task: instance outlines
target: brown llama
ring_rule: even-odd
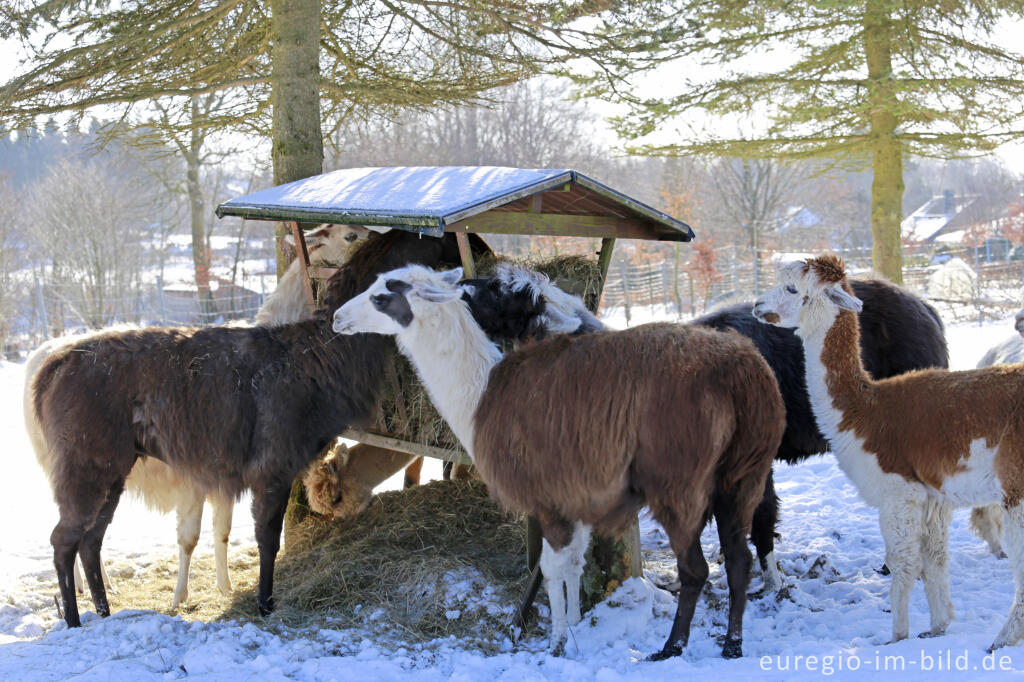
[[[414,265],[383,275],[366,291],[336,311],[333,329],[342,334],[374,333],[394,335],[401,351],[410,358],[436,406],[472,457],[484,482],[501,505],[539,518],[543,535],[541,565],[552,611],[551,651],[564,649],[568,625],[580,622],[580,578],[591,527],[605,533],[621,533],[644,503],[665,528],[677,557],[682,586],[671,634],[655,660],[679,654],[687,644],[694,607],[709,572],[699,541],[702,528],[714,514],[725,554],[730,596],[729,623],[722,655],[742,656],[742,620],[752,558],[745,540],[784,427],[784,409],[774,376],[752,344],[740,335],[672,324],[652,324],[624,331],[570,337],[559,335],[502,356],[474,319],[458,285],[459,271],[440,273]]]
[[[171,604],[172,611],[189,599],[188,581],[192,554],[198,542],[204,505],[207,497],[203,490],[159,460],[150,456],[137,461],[125,483],[126,491],[141,498],[149,508],[163,513],[176,512],[179,553],[178,577]],[[262,305],[256,316],[256,323],[263,325],[283,324],[311,317],[313,313],[304,290],[299,262],[295,259],[286,271],[277,288]],[[30,355],[25,367],[24,417],[27,431],[38,461],[49,478],[53,458],[47,447],[34,409],[31,389],[35,375],[45,359],[59,349],[112,329],[50,339]],[[373,234],[367,227],[347,225],[322,225],[306,234],[311,264],[316,266],[339,265],[345,262],[356,248]],[[214,549],[217,588],[224,595],[232,590],[226,557],[235,499],[212,494],[208,500],[213,512]],[[76,561],[75,572],[76,589],[82,594],[84,584]],[[101,563],[101,571],[107,590],[111,587]]]
[[[422,458],[393,450],[361,443],[351,447],[339,442],[330,449],[326,456],[312,464],[303,479],[310,507],[316,513],[338,519],[350,518],[359,514],[366,509],[373,497],[373,489],[396,472],[422,462]],[[405,487],[410,487],[410,477],[407,471]]]
[[[892,580],[890,592],[894,642],[906,638],[909,632],[908,603],[913,581],[922,576],[932,622],[926,636],[942,635],[955,614],[949,592],[948,549],[952,509],[1000,503],[1006,513],[1005,538],[1017,588],[1009,617],[990,648],[1015,644],[1024,634],[1024,415],[1024,363],[964,371],[924,370],[877,381],[865,372],[861,361],[857,312],[862,304],[851,292],[842,260],[832,254],[785,266],[780,275],[781,284],[762,296],[753,307],[755,316],[768,323],[794,328],[805,349],[808,389],[818,426],[829,439],[839,464],[868,504],[879,509],[879,518]]]
[[[372,282],[376,274],[410,262],[433,264],[459,262],[457,245],[451,235],[439,240],[397,230],[365,243],[327,284],[324,308],[312,319],[275,327],[154,328],[98,334],[54,352],[41,366],[33,384],[34,408],[53,462],[50,478],[61,517],[51,536],[65,620],[72,628],[81,625],[72,574],[76,552],[80,557],[97,612],[105,617],[110,611],[101,577],[100,547],[128,475],[138,457],[155,457],[207,493],[236,499],[244,490],[251,490],[260,565],[257,605],[264,616],[272,610],[273,569],[291,481],[348,426],[368,423],[373,418],[380,381],[393,348],[372,335],[340,338],[330,331],[330,311]]]

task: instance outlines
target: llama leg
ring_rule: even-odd
[[[227,553],[228,543],[232,523],[234,502],[233,498],[223,498],[215,497],[211,503],[213,514],[214,544],[217,582],[218,590],[223,594],[228,595],[232,590],[228,569]]]
[[[72,522],[62,516],[51,534],[50,542],[54,549],[54,563],[61,595],[62,607],[65,621],[69,627],[81,627],[74,581],[75,563],[84,530],[82,524]]]
[[[84,589],[85,585],[81,570],[80,559],[76,554],[76,559],[74,563],[74,580],[77,594],[84,594]]]
[[[108,490],[105,500],[91,527],[83,535],[79,548],[84,575],[89,586],[96,612],[102,617],[110,616],[110,610],[102,574],[103,572],[100,553],[105,532],[114,515],[124,486],[123,478],[114,483]]]
[[[274,610],[273,593],[273,575],[276,556],[279,549],[284,516],[290,491],[290,478],[284,476],[276,486],[264,484],[253,486],[253,513],[256,537],[260,558],[260,569],[257,598],[257,606],[261,615],[266,616]]]
[[[101,558],[100,565],[100,571],[102,579],[104,585],[106,590],[110,593],[114,594],[118,594],[118,590],[114,587],[112,585],[110,581],[104,565]]]
[[[995,504],[973,508],[970,517],[970,524],[972,531],[987,543],[992,554],[1000,558],[1006,558],[1007,554],[1003,551],[1001,543],[1003,511],[1000,505]]]
[[[777,562],[774,552],[775,529],[778,523],[779,499],[774,489],[773,474],[770,470],[765,485],[765,490],[762,499],[754,513],[751,529],[751,539],[757,551],[757,555],[762,573],[763,585],[761,590],[753,596],[760,596],[777,592],[782,586],[782,580],[777,566]]]
[[[890,603],[893,625],[892,642],[907,638],[909,631],[909,596],[915,580],[920,576],[922,567],[921,554],[923,523],[923,502],[907,495],[898,497],[881,508],[879,518],[886,549],[886,563],[891,572]]]
[[[204,501],[204,496],[202,492],[194,488],[181,491],[176,511],[177,517],[177,538],[179,546],[179,557],[178,578],[172,601],[172,610],[176,610],[183,603],[187,602],[189,593],[188,586],[191,557],[199,538]]]
[[[74,564],[74,580],[77,594],[84,594],[85,582],[81,570],[81,563],[80,558],[77,558]],[[117,594],[117,590],[112,585],[110,581],[104,565],[101,559],[100,565],[100,569],[102,580],[106,590],[111,593]]]
[[[568,566],[565,575],[565,582],[567,605],[567,622],[570,626],[578,624],[582,618],[581,610],[580,589],[581,579],[585,563],[585,554],[590,544],[591,532],[591,527],[580,522],[576,522],[572,539],[565,549],[567,553]]]
[[[548,594],[551,617],[551,631],[549,639],[549,650],[552,655],[560,655],[564,652],[564,648],[567,637],[567,619],[565,590],[565,571],[566,557],[563,556],[565,549],[555,550],[545,538],[542,542],[542,550],[539,563],[544,579],[545,588]]]
[[[657,661],[680,655],[687,644],[696,602],[706,582],[709,571],[703,552],[698,531],[694,535],[686,552],[677,552],[677,562],[680,584],[680,590],[678,595],[677,612],[668,638],[661,652],[650,655],[647,660]]]
[[[539,561],[539,566],[548,595],[551,614],[551,629],[549,639],[549,652],[553,655],[563,654],[568,631],[566,595],[565,590],[568,572],[571,568],[571,545],[578,527],[555,515],[540,513],[538,517],[542,532],[542,546]]]
[[[1014,576],[1015,586],[1014,600],[1007,620],[995,639],[989,650],[990,652],[1001,647],[1016,644],[1024,635],[1024,505],[1020,504],[1005,511],[1003,536]]]
[[[424,460],[423,457],[417,457],[405,468],[404,482],[403,487],[406,489],[419,485],[421,477],[421,473]]]
[[[955,617],[949,586],[949,530],[952,519],[952,509],[949,505],[930,498],[926,504],[925,529],[922,542],[923,580],[930,611],[931,622],[929,631],[921,634],[922,638],[943,635],[948,625]]]
[[[746,537],[748,525],[744,523],[735,506],[735,500],[728,499],[715,505],[715,514],[720,542],[725,556],[725,565],[730,595],[729,620],[727,632],[722,654],[726,658],[737,658],[742,656],[742,621],[747,599],[746,591],[749,585],[752,556],[747,546]]]

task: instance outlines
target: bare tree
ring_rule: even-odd
[[[791,198],[800,175],[796,166],[771,159],[743,159],[725,158],[714,163],[711,170],[713,184],[722,204],[724,214],[744,231],[753,259],[754,287],[758,291],[760,282],[760,258],[759,253],[763,236],[775,230],[780,222],[780,211]]]
[[[54,164],[43,178],[32,186],[27,199],[31,238],[41,274],[48,291],[75,320],[90,327],[101,327],[119,320],[135,320],[139,313],[134,306],[141,283],[141,263],[146,245],[148,219],[154,212],[154,194],[138,173],[111,158],[85,161],[64,159]],[[50,321],[58,331],[63,325],[55,315]]]

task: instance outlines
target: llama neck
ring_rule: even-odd
[[[805,352],[806,380],[811,404],[819,427],[827,438],[834,439],[841,429],[844,414],[865,399],[865,393],[872,381],[864,369],[861,360],[858,319],[856,313],[842,309],[829,323],[828,319],[834,315],[831,310],[825,310],[823,305],[814,310],[814,303],[803,313],[797,334],[802,340]]]
[[[290,323],[309,318],[312,314],[312,309],[306,298],[297,258],[291,264],[279,282],[277,287],[260,308],[256,315],[255,319],[256,325],[277,325]]]
[[[432,319],[418,318],[397,337],[399,348],[413,363],[433,403],[468,453],[473,457],[474,416],[476,409],[486,388],[490,371],[502,358],[501,353],[484,333],[472,317],[466,304],[460,300],[436,308],[441,313]]]

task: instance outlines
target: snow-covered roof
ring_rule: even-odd
[[[621,219],[621,234],[611,235],[687,242],[694,236],[688,225],[571,169],[527,169],[487,166],[455,166],[451,167],[387,167],[343,169],[263,190],[225,202],[218,207],[216,215],[271,220],[390,226],[418,231],[437,236],[457,223],[489,211],[500,211],[508,218],[508,213],[581,216],[574,226],[581,236],[601,236],[600,231],[616,231],[613,223],[588,221],[583,218]],[[514,231],[507,224],[489,229],[466,223],[459,226],[462,231]],[[540,204],[531,205],[532,197],[545,192]],[[530,228],[530,234],[548,234],[540,229]],[[565,230],[567,221],[560,221],[559,230]],[[587,225],[596,229],[591,235]]]

